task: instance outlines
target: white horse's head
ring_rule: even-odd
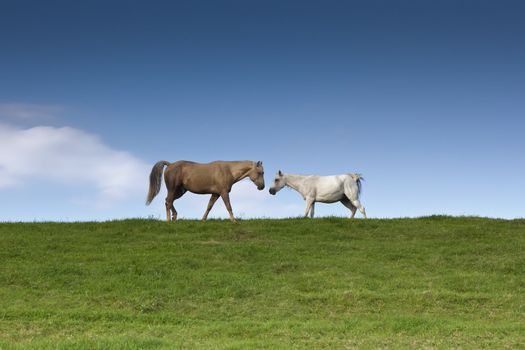
[[[274,195],[283,188],[286,184],[284,177],[284,174],[279,170],[276,175],[275,179],[274,180],[273,186],[269,189],[269,193],[273,195]]]

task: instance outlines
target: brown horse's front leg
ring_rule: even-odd
[[[207,220],[207,217],[209,213],[216,201],[219,197],[219,195],[217,194],[212,194],[209,201],[207,209],[203,216],[202,220],[205,221]]]
[[[229,193],[227,192],[225,192],[221,194],[221,197],[223,200],[227,210],[228,210],[230,217],[230,219],[232,223],[236,223],[237,222],[233,214],[232,208],[230,202]]]

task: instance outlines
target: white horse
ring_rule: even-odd
[[[285,186],[292,188],[301,194],[306,202],[306,208],[304,216],[308,218],[308,212],[313,219],[314,213],[315,202],[329,203],[340,202],[352,211],[351,218],[354,218],[357,208],[366,219],[365,209],[361,204],[359,200],[362,176],[356,173],[340,175],[325,176],[290,174],[284,174],[279,170],[275,178],[273,186],[269,190],[270,194],[274,195]]]

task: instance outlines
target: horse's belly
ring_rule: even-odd
[[[191,193],[204,195],[207,194],[211,194],[212,192],[213,191],[205,190],[189,190]]]
[[[215,187],[210,187],[187,187],[184,189],[195,194],[205,194],[218,193],[221,191],[217,191]]]
[[[339,191],[329,191],[325,192],[317,193],[316,200],[317,202],[328,203],[332,203],[340,201],[344,196],[344,191],[343,191],[337,190]]]
[[[315,201],[317,202],[324,203],[333,203],[338,202],[343,198],[341,197],[337,199],[329,198],[323,199],[319,199]]]

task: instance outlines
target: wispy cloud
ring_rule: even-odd
[[[38,119],[47,119],[52,118],[56,116],[65,109],[64,107],[56,105],[31,104],[25,103],[16,103],[13,102],[9,103],[0,103],[0,117],[8,119],[15,121],[28,121]]]
[[[130,194],[144,191],[144,182],[149,171],[149,165],[129,153],[113,149],[102,142],[97,136],[78,129],[67,127],[49,127],[41,126],[24,129],[0,123],[0,185],[0,189],[15,186],[21,186],[29,182],[40,182],[44,180],[57,181],[60,185],[73,186],[91,186],[97,194],[99,207],[109,205],[116,200],[124,198]]]

